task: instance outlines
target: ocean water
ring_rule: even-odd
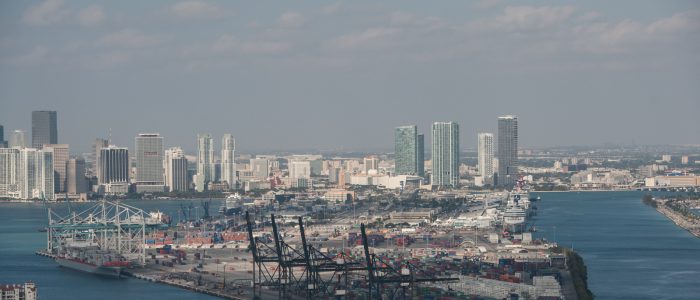
[[[220,299],[169,286],[131,278],[119,279],[102,277],[59,267],[51,259],[33,254],[35,250],[46,247],[46,233],[37,230],[46,225],[46,210],[41,203],[1,203],[0,208],[0,283],[22,283],[30,280],[38,285],[40,299],[104,299],[166,299],[170,300],[181,299]],[[190,201],[159,201],[139,202],[127,201],[127,203],[143,208],[147,211],[157,208],[176,215],[181,203],[189,207]],[[67,204],[51,204],[52,209],[67,212]],[[87,208],[89,204],[80,204],[74,203],[73,207],[76,211]],[[212,213],[217,211],[221,201],[212,201]],[[203,214],[200,201],[191,201],[194,206],[199,207],[199,213]],[[195,215],[196,208],[191,212]]]
[[[561,193],[541,193],[542,201],[538,202],[538,215],[535,219],[536,235],[558,242],[562,246],[573,247],[583,257],[588,269],[588,279],[589,287],[598,299],[700,299],[700,240],[675,224],[652,208],[641,203],[642,192],[563,192]]]
[[[564,192],[560,193],[541,193],[542,201],[538,202],[538,215],[535,219],[536,234],[577,250],[583,257],[588,268],[589,286],[599,299],[700,299],[700,240],[641,202],[642,192]],[[41,203],[0,203],[0,283],[20,283],[30,280],[38,283],[40,299],[217,299],[212,297],[164,285],[129,278],[120,280],[96,276],[58,267],[51,259],[34,255],[35,250],[46,246],[46,234],[36,230],[46,224],[46,210]],[[176,220],[181,206],[193,206],[192,215],[203,214],[201,201],[156,200],[152,201],[125,201],[147,211],[158,209],[172,215]],[[221,204],[221,200],[212,200],[210,211],[215,214]],[[51,204],[52,209],[67,212],[66,204]],[[88,204],[73,204],[74,209],[86,208]]]

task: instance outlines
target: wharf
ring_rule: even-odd
[[[242,297],[229,294],[219,291],[204,287],[199,287],[177,281],[178,280],[161,279],[156,277],[138,273],[130,270],[123,273],[124,275],[138,279],[164,284],[195,292],[217,297],[224,299],[238,300],[242,300],[247,299]]]

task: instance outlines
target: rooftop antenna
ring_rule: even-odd
[[[110,126],[109,130],[108,145],[112,145],[112,130]]]

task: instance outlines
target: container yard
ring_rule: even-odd
[[[198,219],[185,216],[185,221],[173,224],[143,221],[142,244],[129,252],[143,255],[122,271],[121,275],[168,284],[228,299],[309,299],[314,297],[344,299],[528,299],[576,299],[566,268],[566,257],[555,243],[533,238],[530,230],[519,230],[506,221],[506,211],[520,204],[513,202],[512,195],[500,193],[483,200],[464,200],[458,210],[449,209],[447,205],[427,210],[402,211],[401,207],[362,203],[350,209],[328,212],[322,217],[292,211],[293,202],[283,211],[274,206],[255,206],[243,216],[218,216]],[[39,254],[56,258],[56,250],[49,248]],[[359,207],[363,213],[363,217],[354,217]],[[70,224],[63,224],[62,230],[70,230]],[[73,224],[82,223],[77,218]]]

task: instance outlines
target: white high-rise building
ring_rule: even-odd
[[[14,148],[22,148],[26,147],[26,132],[22,130],[14,130],[10,138],[9,143],[9,147]]]
[[[293,180],[297,180],[302,178],[305,179],[309,179],[311,176],[311,165],[310,161],[306,160],[293,160],[289,162],[289,177]]]
[[[491,133],[478,133],[478,167],[480,175],[481,175],[486,183],[490,183],[493,177],[494,171],[494,167],[493,163],[494,159],[494,152],[495,148],[494,143],[494,135]]]
[[[39,199],[54,200],[54,180],[53,157],[53,148],[46,148],[39,150],[32,148],[24,148],[20,150],[18,170],[19,176],[19,199]]]
[[[270,161],[267,159],[258,158],[250,160],[250,168],[252,172],[252,177],[256,179],[263,180],[267,179],[270,173]]]
[[[165,151],[165,158],[164,162],[165,170],[165,182],[169,191],[187,191],[189,186],[187,170],[187,160],[183,150],[179,147],[174,147]]]
[[[142,133],[135,137],[136,173],[135,183],[137,192],[163,192],[165,187],[164,178],[164,171],[163,160],[164,154],[163,137],[156,133]]]
[[[439,186],[449,186],[456,187],[459,183],[459,166],[460,162],[459,143],[459,125],[455,122],[435,122],[432,126],[432,165],[431,184]]]
[[[230,188],[234,188],[236,184],[236,175],[235,152],[235,140],[231,134],[224,134],[222,139],[221,162],[221,181],[224,182],[224,181],[228,183]]]
[[[19,166],[20,150],[17,148],[0,148],[0,198],[19,198],[19,184],[20,180],[19,175]]]
[[[216,180],[215,175],[214,146],[213,140],[209,134],[199,134],[198,137],[198,146],[197,169],[197,174],[201,176],[200,179],[205,185]]]

